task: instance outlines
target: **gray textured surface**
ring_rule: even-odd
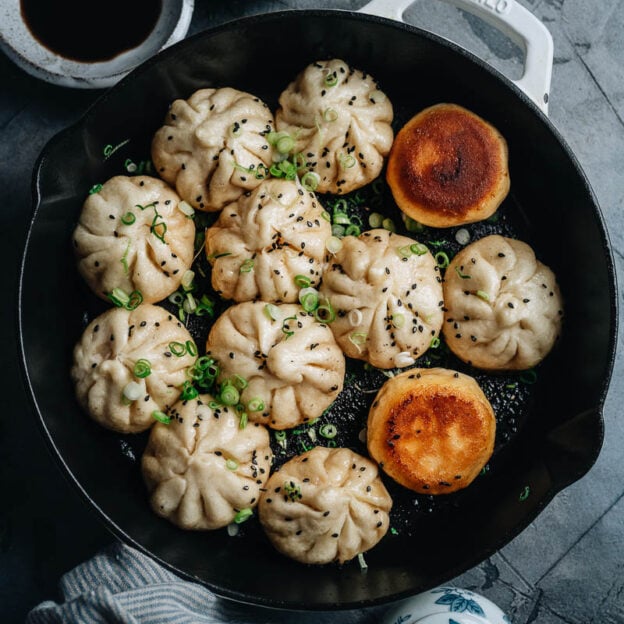
[[[621,413],[624,400],[622,335],[619,355],[605,410],[606,440],[598,461],[586,476],[562,492],[523,533],[486,562],[456,579],[454,583],[486,595],[508,612],[515,624],[621,624],[624,620],[624,424]],[[0,488],[13,494],[0,505],[0,622],[19,622],[30,607],[46,598],[54,598],[57,578],[111,539],[78,498],[53,463],[27,409],[15,362],[14,314],[17,270],[4,279],[11,306],[3,306],[2,325],[11,329],[3,334],[3,370],[9,373],[15,391],[6,397],[0,428]],[[544,21],[554,37],[555,57],[549,115],[577,156],[590,181],[606,219],[615,252],[619,275],[624,275],[624,170],[621,166],[624,142],[624,3],[619,0],[599,0],[590,4],[583,0],[522,0],[522,4]],[[76,91],[71,98],[58,97],[60,90],[32,79],[0,55],[0,74],[3,84],[0,100],[0,178],[3,244],[13,251],[12,263],[20,254],[13,241],[21,242],[30,214],[30,174],[37,155],[48,139],[80,116],[98,93]],[[497,33],[474,18],[433,0],[421,0],[408,9],[407,21],[426,27],[471,49],[514,78],[520,74],[521,52]],[[287,8],[360,8],[364,1],[259,0],[197,2],[190,33],[239,16]],[[383,609],[356,613],[301,615],[280,615],[261,610],[254,611],[257,622],[378,622]],[[16,481],[27,487],[14,488]]]

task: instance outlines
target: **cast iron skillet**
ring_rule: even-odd
[[[243,19],[191,37],[144,64],[101,98],[76,125],[57,135],[42,152],[34,176],[35,209],[23,261],[19,298],[19,327],[25,376],[44,435],[69,479],[117,537],[146,553],[185,578],[201,583],[225,598],[272,607],[308,609],[358,608],[395,600],[443,583],[484,560],[523,530],[559,491],[585,474],[599,454],[603,437],[602,408],[613,364],[616,333],[616,289],[612,255],[600,210],[576,159],[547,118],[511,82],[462,49],[425,31],[384,19],[342,11],[296,11]],[[76,273],[69,241],[88,189],[123,171],[124,162],[149,159],[149,143],[173,98],[186,97],[200,87],[231,86],[253,92],[274,108],[279,92],[308,62],[327,57],[340,57],[375,76],[395,106],[397,128],[422,107],[445,100],[462,104],[492,122],[509,142],[512,191],[501,210],[500,222],[470,228],[474,239],[494,230],[523,238],[557,274],[565,299],[566,312],[561,341],[537,371],[537,381],[529,387],[503,377],[486,377],[463,367],[449,355],[437,362],[477,375],[495,402],[501,432],[489,471],[464,491],[440,501],[401,493],[388,483],[397,500],[396,530],[366,555],[367,573],[354,562],[341,566],[306,567],[280,556],[271,547],[254,519],[243,526],[242,535],[229,539],[224,531],[198,533],[181,531],[150,511],[138,464],[145,437],[111,434],[89,420],[77,406],[69,376],[72,349],[89,319],[105,308],[87,290]],[[371,395],[355,395],[351,384],[353,410],[341,409],[355,434],[345,443],[365,453],[357,439]],[[427,241],[445,236],[452,247],[452,232],[425,232]],[[521,388],[520,399],[508,387]]]

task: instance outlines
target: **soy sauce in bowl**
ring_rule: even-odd
[[[162,10],[162,0],[106,0],[96,3],[85,0],[21,0],[20,5],[22,17],[33,36],[45,47],[54,53],[67,59],[85,63],[93,63],[106,61],[140,45],[154,29]]]

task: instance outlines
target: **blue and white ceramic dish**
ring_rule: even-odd
[[[488,599],[471,591],[454,587],[440,586],[401,602],[387,614],[382,624],[512,624],[511,619],[496,605]]]

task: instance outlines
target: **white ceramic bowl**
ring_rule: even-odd
[[[79,62],[62,57],[42,45],[32,34],[23,19],[20,7],[20,0],[0,0],[0,46],[10,59],[27,72],[36,77],[61,86],[90,89],[97,88],[108,88],[116,83],[134,68],[161,50],[184,38],[188,31],[194,7],[194,0],[165,0],[162,4],[162,10],[154,29],[140,45],[109,60],[100,62]]]
[[[383,624],[511,624],[511,621],[499,607],[485,597],[468,590],[446,586],[441,586],[400,602],[384,617]]]

